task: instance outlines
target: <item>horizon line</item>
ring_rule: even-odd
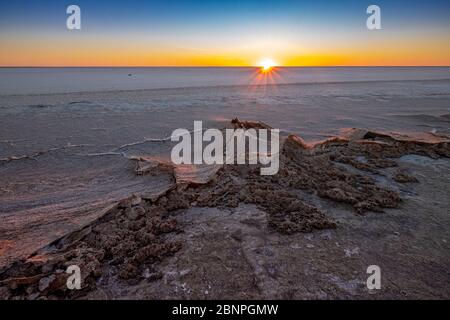
[[[0,68],[6,69],[7,68],[261,68],[261,66],[252,65],[244,66],[213,66],[215,65],[205,66],[190,65],[180,66],[169,65],[149,66],[128,66],[124,65],[118,66],[44,66],[1,66],[0,64]],[[274,68],[353,68],[390,68],[388,67],[397,68],[403,67],[407,68],[416,67],[418,68],[422,67],[450,67],[450,65],[330,65],[322,66],[324,65],[304,66],[299,65],[297,66],[274,66]]]

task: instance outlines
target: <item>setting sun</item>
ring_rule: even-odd
[[[260,62],[260,65],[263,72],[268,72],[275,66],[275,62],[273,60],[269,59],[265,59]]]

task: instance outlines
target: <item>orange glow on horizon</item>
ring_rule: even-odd
[[[0,53],[0,66],[11,67],[15,66],[22,67],[114,67],[118,66],[141,67],[163,66],[172,67],[182,66],[203,67],[248,67],[255,66],[268,71],[274,67],[319,66],[450,66],[450,42],[435,38],[423,39],[419,44],[408,38],[395,41],[375,41],[358,46],[350,47],[332,44],[325,48],[305,42],[300,46],[292,42],[286,42],[265,44],[251,43],[234,47],[210,46],[206,43],[203,49],[178,47],[167,43],[157,43],[150,46],[144,43],[131,40],[119,43],[113,39],[96,40],[91,38],[73,40],[67,39],[39,38],[31,36],[25,38],[11,37],[0,37],[2,41],[2,49]],[[273,59],[259,60],[261,52],[267,52]]]

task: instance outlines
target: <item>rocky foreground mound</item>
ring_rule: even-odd
[[[26,259],[17,261],[0,272],[0,299],[55,299],[82,298],[101,287],[132,285],[156,281],[165,276],[158,266],[168,257],[176,255],[186,245],[183,239],[184,227],[177,219],[179,214],[189,208],[236,208],[242,205],[253,205],[266,214],[267,230],[285,235],[313,232],[317,230],[340,228],[335,220],[305,196],[318,197],[332,202],[345,204],[363,219],[365,211],[382,212],[387,208],[401,207],[402,199],[398,192],[378,183],[374,176],[379,175],[385,176],[382,169],[391,168],[391,174],[386,179],[400,183],[416,183],[420,180],[398,167],[397,158],[408,154],[423,155],[431,158],[450,157],[450,140],[445,137],[426,135],[415,137],[381,133],[352,129],[341,136],[313,144],[307,144],[300,137],[292,135],[285,138],[280,154],[280,168],[278,174],[273,176],[261,176],[259,165],[191,166],[174,166],[169,163],[148,157],[136,157],[136,175],[156,175],[169,172],[173,177],[173,186],[159,194],[135,195],[120,202],[98,219],[48,245]],[[66,284],[68,274],[64,271],[71,265],[78,265],[81,269],[83,290],[68,290]],[[268,128],[264,123],[234,120],[232,124],[237,128]]]

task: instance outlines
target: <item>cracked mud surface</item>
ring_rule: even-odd
[[[206,298],[274,298],[297,299],[362,298],[448,298],[450,294],[447,285],[450,279],[448,246],[450,225],[448,191],[450,184],[449,139],[432,136],[412,138],[351,129],[342,136],[315,144],[306,144],[301,138],[291,135],[285,139],[280,156],[280,170],[276,176],[260,176],[258,166],[227,165],[222,167],[178,168],[166,163],[143,157],[136,159],[136,175],[171,173],[173,185],[159,194],[133,196],[119,203],[93,222],[43,248],[31,256],[4,269],[0,274],[0,297],[10,299],[120,298],[181,299]],[[383,290],[372,294],[365,288],[366,270],[370,264],[380,265],[383,273]],[[66,267],[80,265],[83,285],[82,291],[71,291],[66,288]],[[236,121],[231,122],[236,128],[267,127],[261,123]]]

